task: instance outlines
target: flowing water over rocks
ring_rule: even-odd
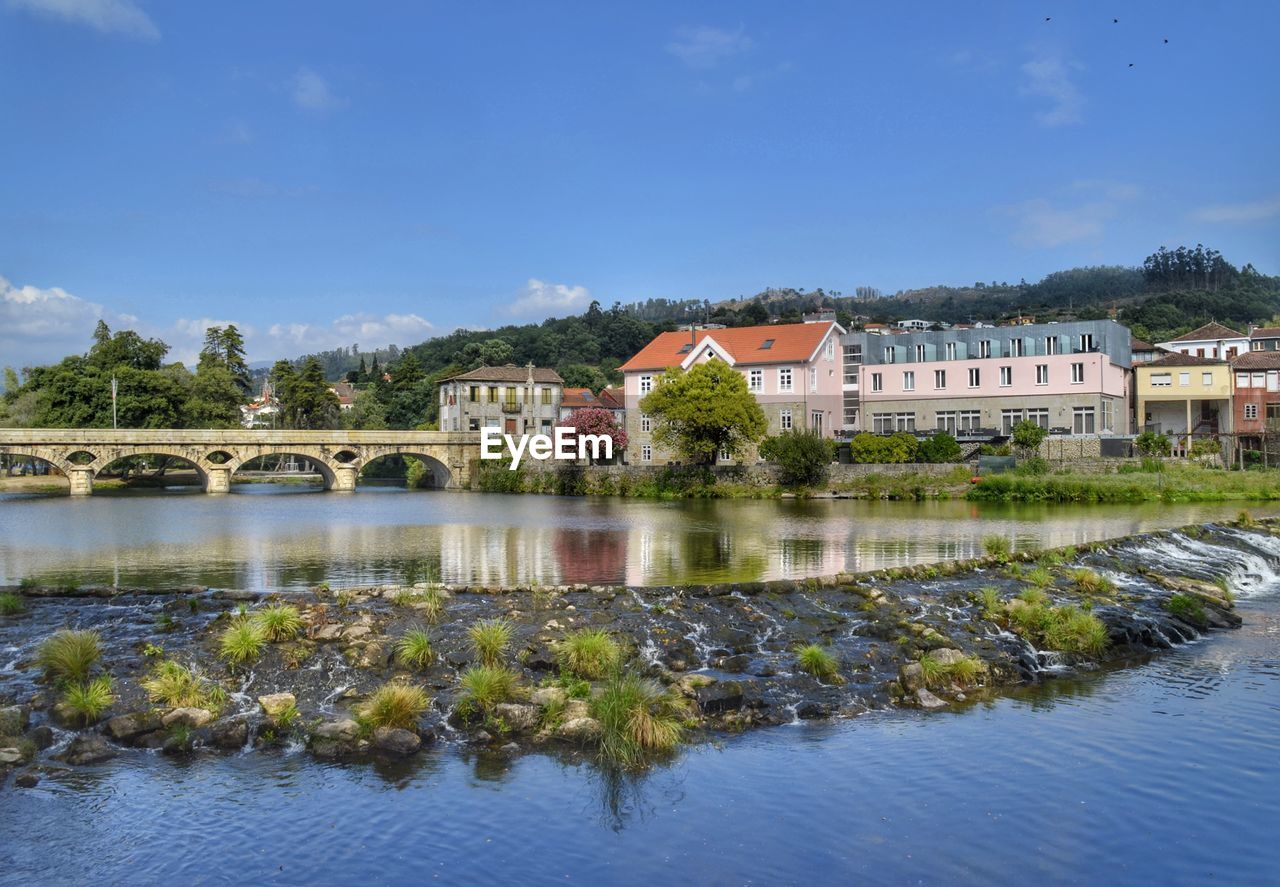
[[[27,611],[0,619],[0,767],[10,785],[27,784],[52,768],[98,763],[133,745],[181,755],[306,748],[321,758],[412,756],[435,741],[509,754],[540,748],[561,757],[593,759],[600,730],[592,703],[601,686],[561,675],[560,643],[583,628],[605,629],[633,656],[629,668],[665,685],[685,700],[694,742],[726,732],[905,707],[928,711],[968,706],[1009,688],[1077,672],[1143,661],[1152,654],[1240,624],[1232,599],[1274,589],[1280,574],[1280,528],[1252,522],[1188,527],[1070,549],[804,580],[672,587],[568,586],[499,589],[434,585],[327,588],[272,596],[236,589],[15,586]],[[66,715],[35,661],[40,642],[60,628],[94,629],[102,638],[102,667],[112,678],[116,701],[95,725],[79,728]],[[477,621],[507,619],[513,629],[508,660],[521,685],[482,716],[464,701],[458,676],[478,661],[467,632]],[[218,635],[244,612],[259,612],[268,600],[293,604],[303,619],[298,637],[267,644],[258,660],[232,669],[219,656]],[[377,687],[396,681],[425,687],[431,704],[411,723],[375,730],[361,718],[361,704]],[[161,660],[179,663],[223,697],[217,704],[155,707],[141,684]],[[428,631],[434,655],[426,668],[406,670],[394,656],[395,642],[413,627]],[[833,672],[801,668],[800,648],[815,644],[835,661]]]

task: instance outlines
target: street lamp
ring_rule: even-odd
[[[117,379],[113,374],[111,381],[112,402],[113,422],[113,430],[118,428],[117,419],[117,403],[118,383]]]

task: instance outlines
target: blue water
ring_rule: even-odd
[[[839,723],[786,727],[700,744],[640,778],[613,779],[588,763],[535,754],[508,760],[447,747],[433,749],[409,765],[319,764],[304,754],[202,755],[184,762],[136,751],[103,766],[45,779],[34,789],[0,788],[0,883],[62,882],[301,883],[373,882],[652,884],[895,883],[1276,883],[1280,878],[1280,599],[1270,595],[1241,603],[1244,629],[1220,634],[1131,668],[1031,688],[954,714],[881,712]]]

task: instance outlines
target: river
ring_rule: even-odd
[[[324,763],[299,748],[175,757],[130,748],[104,764],[46,775],[35,788],[0,787],[0,882],[339,882],[552,883],[1076,882],[1269,883],[1280,869],[1274,831],[1280,823],[1280,589],[1274,564],[1247,567],[1256,577],[1237,605],[1245,624],[1124,667],[1054,679],[951,712],[875,711],[850,720],[800,723],[700,741],[642,775],[614,776],[578,755],[539,753],[511,756],[445,742],[404,762]],[[443,579],[577,581],[573,555],[616,533],[619,550],[583,569],[581,581],[664,577],[643,558],[645,532],[711,576],[746,570],[753,576],[878,566],[970,554],[983,536],[998,531],[1025,543],[1061,544],[1220,517],[1240,508],[976,509],[963,503],[735,502],[665,504],[443,494],[371,493],[345,497],[257,491],[220,498],[164,494],[0,501],[5,577],[64,575],[78,580],[193,581],[293,586],[325,579],[337,584],[406,569],[416,558],[435,562]],[[782,552],[804,539],[819,553],[798,568]],[[682,547],[681,534],[731,539],[730,547]],[[1200,563],[1177,567],[1210,575],[1224,570],[1206,546]],[[581,535],[581,547],[556,547],[564,532]],[[290,539],[300,545],[301,568],[289,554]],[[204,538],[224,539],[206,555]]]

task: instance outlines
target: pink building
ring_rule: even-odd
[[[665,464],[672,457],[653,445],[651,421],[640,411],[640,400],[654,388],[658,378],[670,367],[686,368],[716,358],[739,370],[767,416],[770,436],[791,429],[809,428],[830,437],[839,426],[842,396],[840,335],[844,330],[832,320],[810,323],[767,325],[734,328],[690,329],[660,334],[623,365],[629,462]]]

